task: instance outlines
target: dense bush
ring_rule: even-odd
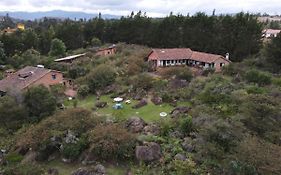
[[[146,74],[142,74],[135,76],[131,81],[131,83],[130,84],[134,86],[132,87],[136,90],[137,89],[150,90],[148,89],[152,88],[153,84],[153,78],[150,76]]]
[[[27,117],[27,112],[24,107],[20,104],[17,103],[12,97],[6,96],[4,97],[0,97],[0,125],[4,126],[8,129],[14,129],[18,128],[21,124]]]
[[[276,118],[278,115],[279,105],[277,100],[267,95],[259,94],[253,94],[248,96],[243,104],[240,108],[240,111],[243,115],[242,121],[245,125],[248,128],[256,133],[261,136],[268,132],[276,130],[280,127],[281,127],[280,122],[277,121]]]
[[[16,142],[16,147],[31,148],[37,150],[41,147],[50,142],[50,138],[54,137],[58,137],[60,138],[64,137],[66,131],[69,130],[80,135],[93,128],[99,123],[100,123],[100,119],[98,117],[92,116],[90,111],[84,109],[78,108],[72,108],[74,109],[69,109],[55,114],[51,117],[45,119],[40,122],[36,125],[29,126],[31,127],[18,133],[18,138]]]
[[[66,47],[63,41],[60,40],[56,38],[54,39],[53,39],[51,43],[49,55],[52,56],[64,56],[66,51]]]
[[[191,71],[188,67],[184,66],[185,67],[173,67],[167,68],[164,70],[162,70],[161,74],[166,78],[177,77],[175,78],[182,79],[188,81],[190,81],[191,80],[193,76],[192,77],[192,73]]]
[[[20,68],[26,66],[33,65],[42,64],[46,61],[47,61],[47,58],[40,55],[40,52],[37,51],[33,49],[28,49],[30,50],[27,50],[21,54],[16,54],[11,58],[6,61],[11,65],[16,68]],[[46,60],[44,60],[45,58]]]
[[[94,130],[90,131],[89,136],[90,145],[91,153],[99,158],[99,159],[104,160],[113,160],[111,159],[120,160],[126,160],[130,159],[134,157],[134,151],[136,144],[136,139],[134,135],[130,133],[125,129],[117,125],[105,125],[107,126],[99,125],[101,126],[97,126]]]
[[[9,154],[5,156],[5,160],[9,163],[7,164],[12,164],[19,163],[23,160],[23,156],[19,154],[12,152],[10,153]]]
[[[115,81],[116,75],[115,71],[112,68],[112,67],[105,65],[100,65],[94,69],[87,77],[89,87],[91,92],[95,92],[97,90],[101,88],[103,88],[111,84]]]
[[[63,156],[68,159],[74,160],[79,157],[79,156],[84,149],[88,146],[88,142],[86,137],[80,137],[78,141],[75,143],[65,143],[63,146],[62,151],[61,151]]]
[[[281,72],[280,71],[281,66],[280,68],[281,63],[280,59],[281,55],[280,46],[281,48],[281,35],[280,33],[277,37],[272,39],[272,42],[269,43],[266,48],[266,54],[267,62],[271,63],[270,64],[270,67],[271,71],[277,72]]]
[[[255,174],[279,174],[281,173],[281,169],[280,165],[281,161],[280,157],[281,155],[281,147],[270,143],[268,143],[256,137],[250,136],[249,136],[240,143],[236,150],[237,151],[236,155],[239,161],[240,160],[244,164],[253,166],[257,173],[252,173]],[[242,173],[244,172],[239,172]]]
[[[193,129],[192,118],[191,116],[187,116],[187,117],[182,118],[179,123],[179,127],[182,133],[185,133],[183,134],[188,135],[192,130],[193,132],[194,127]]]
[[[271,76],[265,73],[257,71],[258,70],[251,70],[247,72],[246,71],[245,79],[249,82],[256,83],[261,86],[271,84]]]
[[[72,66],[68,71],[68,75],[70,78],[75,79],[79,77],[85,76],[89,71],[84,67],[80,66]]]
[[[89,86],[87,85],[81,85],[78,89],[78,95],[83,98],[87,96],[89,94],[90,90]]]
[[[24,101],[24,103],[31,117],[34,117],[35,120],[39,120],[42,118],[53,114],[56,109],[56,98],[51,94],[47,88],[41,85],[39,86],[29,88],[25,94]]]

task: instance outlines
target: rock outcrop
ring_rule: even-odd
[[[143,146],[137,146],[135,152],[137,160],[142,161],[149,162],[158,160],[162,157],[161,148],[159,144],[152,142],[150,142]]]
[[[137,133],[142,132],[142,131],[146,124],[144,120],[139,117],[132,117],[128,119],[126,123],[126,128],[130,129],[128,130],[134,133]]]

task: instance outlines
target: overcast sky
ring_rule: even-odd
[[[165,16],[172,11],[176,14],[179,13],[184,14],[184,15],[188,13],[192,14],[199,11],[204,12],[211,14],[214,8],[216,9],[216,13],[234,13],[242,11],[247,12],[252,12],[254,13],[259,12],[263,13],[266,12],[270,14],[281,14],[281,0],[0,0],[0,11],[28,11],[32,12],[37,11],[63,10],[70,11],[81,11],[91,13],[95,13],[100,12],[104,14],[124,15],[128,15],[132,11],[136,11],[140,10],[147,13],[150,16]]]

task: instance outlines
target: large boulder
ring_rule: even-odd
[[[76,143],[80,140],[76,137],[76,134],[70,130],[68,130],[64,138],[64,141],[67,143]]]
[[[6,151],[4,150],[0,150],[0,166],[4,164],[5,163],[4,154]]]
[[[98,108],[103,108],[107,106],[107,102],[98,102],[94,105]]]
[[[137,109],[142,107],[146,105],[147,105],[147,101],[143,99],[140,101],[138,102],[140,103],[138,103],[131,108]]]
[[[143,128],[143,133],[146,135],[159,135],[160,133],[160,128],[157,124],[153,123],[150,123]]]
[[[162,157],[161,148],[159,144],[152,142],[150,142],[143,146],[137,146],[135,152],[137,160],[142,161],[149,162],[158,160]]]
[[[163,103],[163,101],[161,97],[154,97],[150,100],[156,105],[159,105]]]
[[[175,160],[179,160],[184,161],[188,158],[183,154],[179,153],[175,155],[174,158]]]
[[[102,175],[106,174],[106,170],[104,166],[100,164],[96,165],[94,169],[96,174],[97,175]]]
[[[172,113],[170,113],[172,118],[178,117],[179,115],[186,114],[190,111],[190,107],[178,107],[174,108],[171,112]]]
[[[33,151],[30,150],[30,151],[26,153],[22,161],[20,162],[24,164],[36,162],[36,161],[38,154],[37,152]]]
[[[83,152],[79,158],[79,161],[84,165],[91,165],[96,163],[96,157],[92,154],[91,154],[89,150],[87,150]]]
[[[188,152],[193,152],[194,150],[194,146],[192,144],[192,139],[188,137],[186,137],[185,139],[184,137],[182,144],[181,144],[183,149]]]
[[[142,132],[142,131],[146,124],[144,120],[142,118],[138,117],[132,117],[128,119],[126,123],[126,126],[129,130],[130,131],[134,133]]]

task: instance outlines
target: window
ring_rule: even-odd
[[[224,63],[220,63],[220,67],[223,67],[224,65]]]
[[[52,74],[52,79],[55,80],[56,80],[56,74]]]

